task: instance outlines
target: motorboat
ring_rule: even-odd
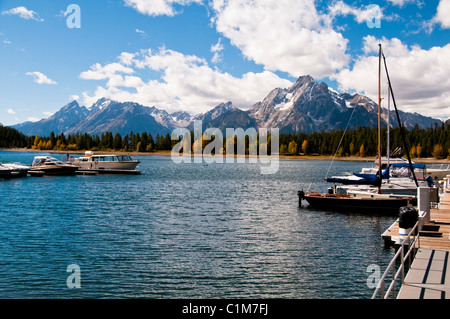
[[[133,159],[128,155],[104,154],[95,154],[91,151],[87,151],[84,156],[79,157],[74,159],[67,159],[78,168],[78,173],[82,174],[84,173],[113,174],[138,174],[141,172],[136,169],[137,165],[142,162]]]
[[[73,175],[78,169],[78,167],[72,164],[62,162],[62,161],[50,156],[35,156],[32,164],[28,173],[32,176],[55,175]]]
[[[443,180],[446,176],[450,174],[450,164],[445,167],[444,163],[441,167],[432,166],[427,168],[427,175],[432,177],[435,181],[439,181]]]
[[[8,179],[20,177],[26,177],[30,168],[31,167],[27,166],[17,163],[0,163],[0,179]]]

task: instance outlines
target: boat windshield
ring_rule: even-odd
[[[124,156],[119,156],[119,160],[122,161],[132,161],[131,157],[127,155],[122,155]]]
[[[39,166],[47,163],[55,164],[53,163],[61,164],[63,163],[55,158],[51,157],[36,157],[34,160],[32,165],[35,166]]]

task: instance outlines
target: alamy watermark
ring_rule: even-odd
[[[225,149],[224,146],[224,134],[219,128],[207,128],[203,133],[202,121],[196,120],[194,124],[193,136],[187,128],[178,128],[173,131],[171,137],[172,141],[180,141],[173,146],[171,153],[172,161],[176,163],[236,163],[244,163],[248,160],[249,163],[257,164],[259,160],[260,166],[261,174],[274,174],[278,171],[279,165],[279,128],[271,128],[269,132],[265,127],[258,130],[254,128],[226,128],[225,133]],[[270,155],[267,153],[270,148]]]
[[[367,267],[367,272],[370,273],[370,274],[367,279],[366,283],[367,283],[368,288],[373,289],[377,288],[378,285],[381,279],[381,270],[380,266],[375,264],[372,264]]]
[[[81,9],[79,5],[75,4],[70,4],[67,8],[64,14],[67,18],[66,19],[66,23],[67,27],[71,29],[76,28],[81,28]]]
[[[71,273],[68,277],[66,281],[67,287],[70,289],[77,288],[81,288],[81,272],[80,267],[76,264],[72,264],[67,266],[67,270],[65,270],[69,273]]]
[[[381,28],[381,23],[382,11],[379,5],[372,4],[368,6],[367,9],[370,13],[370,15],[366,22],[367,26],[372,29],[373,28]]]

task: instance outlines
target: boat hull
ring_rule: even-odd
[[[344,194],[332,194],[311,193],[303,195],[303,197],[308,203],[310,207],[315,208],[329,210],[334,210],[365,213],[366,212],[384,214],[398,214],[400,207],[409,206],[413,199],[410,197],[393,197],[377,198],[376,196],[372,197],[354,197]]]
[[[59,167],[43,168],[45,167],[39,168],[31,168],[28,173],[32,176],[63,176],[74,175],[78,169],[76,166],[57,166]]]
[[[120,174],[137,175],[141,173],[141,171],[140,170],[130,169],[84,169],[80,168],[76,173],[80,175],[88,175],[109,174]]]
[[[29,167],[24,166],[19,164],[6,164],[2,163],[1,165],[0,163],[0,179],[10,179],[22,177],[26,177],[28,173]]]
[[[0,179],[11,179],[15,178],[26,177],[28,173],[28,170],[0,170]]]
[[[137,166],[140,162],[139,161],[121,162],[99,162],[92,161],[88,162],[74,162],[74,166],[75,165],[81,170],[101,170],[108,171],[106,170],[112,171],[116,170],[118,171],[131,170],[135,170]]]

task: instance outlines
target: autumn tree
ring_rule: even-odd
[[[288,146],[288,153],[292,155],[296,155],[298,151],[297,148],[297,143],[295,141],[291,141]]]
[[[302,144],[302,151],[304,155],[307,155],[309,153],[308,144],[308,140],[304,140]]]
[[[360,149],[359,153],[361,157],[365,157],[365,148],[363,143],[360,148]]]

